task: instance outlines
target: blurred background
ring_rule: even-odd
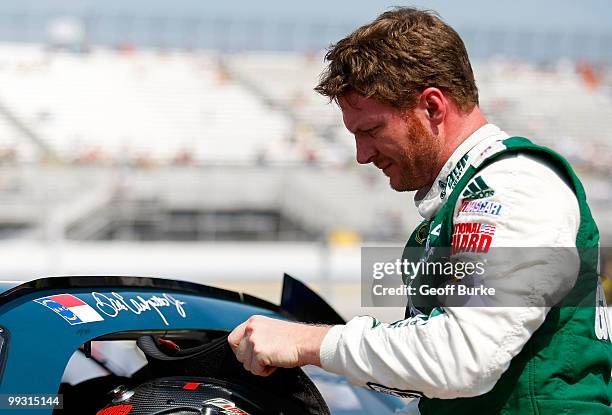
[[[401,246],[419,220],[410,194],[393,192],[377,168],[355,164],[353,138],[343,127],[339,110],[312,91],[323,67],[324,48],[395,4],[433,8],[462,35],[472,59],[484,111],[491,120],[511,134],[526,136],[555,149],[568,158],[582,178],[605,245],[612,244],[612,213],[607,209],[612,198],[612,46],[612,12],[607,1],[517,1],[506,4],[485,1],[373,2],[347,1],[269,2],[135,1],[3,0],[0,17],[0,279],[18,280],[53,275],[141,275],[184,279],[249,292],[278,303],[283,271],[312,285],[346,317],[369,311],[389,321],[403,316],[402,310],[364,310],[359,307],[360,251],[361,246]]]

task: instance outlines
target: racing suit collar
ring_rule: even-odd
[[[466,170],[472,150],[476,147],[480,148],[481,143],[506,139],[509,136],[493,124],[486,124],[478,129],[459,145],[441,169],[432,185],[420,189],[416,192],[414,200],[420,215],[425,219],[431,219],[437,212],[443,204],[454,186]]]

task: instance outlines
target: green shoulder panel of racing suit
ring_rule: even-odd
[[[579,277],[575,286],[565,299],[571,298],[567,306],[559,305],[550,310],[543,324],[533,335],[519,354],[512,359],[509,369],[505,372],[492,390],[481,396],[448,400],[422,398],[418,408],[423,415],[451,414],[455,415],[480,413],[493,414],[551,415],[570,414],[592,415],[612,413],[612,386],[610,382],[610,368],[612,364],[612,344],[606,335],[597,334],[596,325],[606,321],[597,314],[606,311],[604,307],[595,307],[603,294],[597,275],[599,234],[586,201],[584,189],[568,162],[552,150],[538,146],[521,137],[512,137],[502,141],[506,148],[491,155],[476,167],[471,165],[455,187],[445,203],[431,220],[425,221],[414,231],[405,248],[424,247],[426,259],[431,249],[437,247],[451,247],[454,208],[463,190],[474,176],[487,165],[510,153],[526,153],[547,159],[567,174],[579,203],[580,221],[576,242],[581,261]],[[407,317],[418,312],[428,314],[432,318],[442,310],[432,303],[430,308],[415,310],[407,309]]]

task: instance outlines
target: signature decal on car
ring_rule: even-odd
[[[234,415],[249,415],[248,413],[239,408],[232,402],[222,398],[215,398],[204,401],[204,404],[212,405],[223,410],[223,414]]]
[[[79,298],[70,294],[57,294],[32,300],[50,309],[59,315],[71,325],[75,325],[99,321],[104,321],[103,317],[93,308]]]
[[[165,325],[169,325],[167,320],[162,310],[173,306],[181,318],[186,318],[186,313],[183,307],[186,303],[184,301],[178,300],[168,294],[154,295],[148,298],[138,295],[134,298],[127,299],[115,292],[112,292],[108,295],[96,292],[92,292],[92,296],[96,302],[95,305],[100,312],[109,317],[116,317],[122,312],[132,313],[138,315],[142,314],[143,312],[154,311],[160,316]]]

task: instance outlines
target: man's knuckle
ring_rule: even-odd
[[[247,323],[254,323],[258,321],[260,316],[256,315],[253,315],[248,318]]]
[[[264,355],[264,350],[258,345],[254,345],[253,350],[253,354],[259,361]]]
[[[266,377],[271,375],[275,370],[275,368],[270,366],[264,366],[261,377],[262,376]]]
[[[246,321],[245,328],[245,333],[249,334],[253,332],[254,331],[258,321],[257,316],[252,316]]]

